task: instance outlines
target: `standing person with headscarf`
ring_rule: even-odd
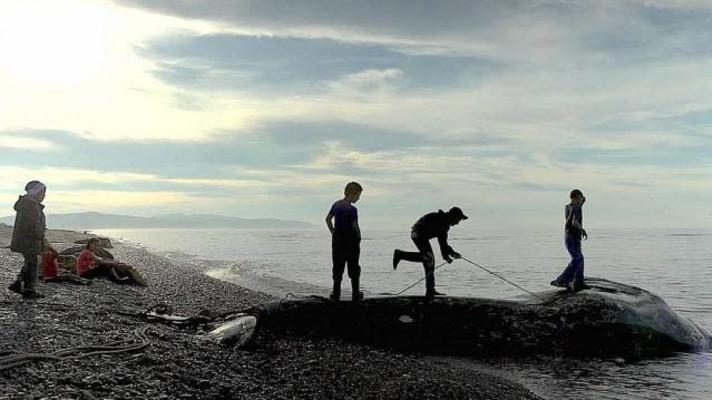
[[[24,264],[16,281],[9,286],[10,290],[20,294],[25,298],[31,299],[45,297],[36,290],[38,278],[38,258],[45,245],[46,222],[42,203],[46,194],[46,186],[41,182],[34,180],[28,183],[25,187],[27,194],[19,197],[18,201],[14,204],[14,208],[17,213],[14,225],[10,249],[14,252],[22,254],[24,258]]]

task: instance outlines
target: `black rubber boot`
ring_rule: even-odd
[[[360,278],[353,278],[351,279],[352,289],[352,300],[353,302],[357,302],[363,299],[363,294],[360,290]]]
[[[24,290],[24,283],[22,280],[18,279],[10,285],[8,287],[9,290],[18,294],[23,294]]]
[[[426,284],[426,296],[431,297],[437,294],[437,292],[435,289],[435,283],[434,270],[433,266],[427,266],[429,267],[425,267],[426,279],[425,278]]]
[[[557,280],[554,280],[550,282],[550,285],[555,287],[566,288],[567,286],[566,284]]]
[[[331,293],[329,298],[333,301],[340,301],[341,287],[341,281],[337,281],[335,280],[333,284],[333,288]]]
[[[33,290],[31,291],[26,291],[28,290],[24,291],[22,295],[23,299],[39,299],[44,298],[46,297],[42,294]]]

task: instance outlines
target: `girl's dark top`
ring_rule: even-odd
[[[567,235],[572,235],[580,238],[582,235],[582,231],[574,225],[574,222],[578,222],[579,226],[583,226],[583,221],[582,208],[583,207],[571,204],[565,205],[565,216],[566,220],[565,227],[565,231]]]

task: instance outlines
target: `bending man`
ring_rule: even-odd
[[[393,255],[393,268],[395,270],[401,260],[413,262],[421,262],[424,268],[426,277],[426,296],[431,297],[445,294],[435,291],[434,264],[434,253],[430,243],[430,239],[437,238],[439,243],[442,256],[446,262],[451,263],[453,260],[461,257],[459,253],[455,252],[447,242],[449,227],[459,224],[460,221],[468,219],[459,207],[452,207],[447,213],[441,210],[427,214],[419,219],[412,228],[411,237],[419,252],[408,252],[396,249]]]

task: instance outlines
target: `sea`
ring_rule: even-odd
[[[150,251],[202,265],[208,275],[278,296],[317,294],[327,296],[331,286],[330,236],[326,228],[302,229],[130,229],[100,230],[96,233],[145,247]],[[599,277],[643,288],[662,297],[677,312],[712,333],[712,229],[621,229],[591,229],[589,239],[583,242],[586,276]],[[636,362],[616,360],[582,360],[547,357],[478,360],[463,358],[451,359],[453,363],[486,371],[520,382],[542,397],[558,399],[712,399],[712,353],[681,354],[670,357]],[[451,229],[450,244],[463,256],[532,292],[552,290],[549,284],[564,268],[569,259],[563,243],[563,233],[557,229],[482,230],[462,226]],[[369,295],[399,293],[423,277],[422,265],[403,262],[395,272],[391,266],[393,249],[415,250],[407,230],[364,230],[361,259],[363,289]],[[437,289],[449,295],[521,300],[529,299],[527,293],[462,260],[440,267],[436,273]],[[425,293],[421,282],[403,293],[415,295]],[[350,285],[345,277],[344,290]]]

